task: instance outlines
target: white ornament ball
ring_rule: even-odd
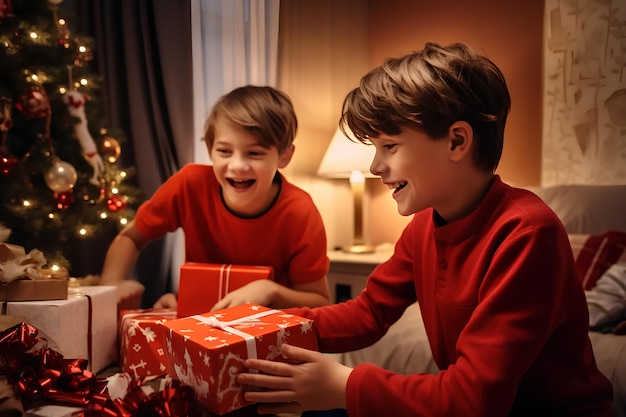
[[[44,179],[47,186],[53,191],[59,193],[65,192],[73,188],[77,181],[78,177],[76,170],[71,164],[60,160],[56,160],[45,174]]]

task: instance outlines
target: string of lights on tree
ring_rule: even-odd
[[[72,34],[65,19],[59,16],[61,0],[0,0],[0,123],[0,241],[22,245],[27,251],[35,248],[43,251],[48,260],[69,267],[65,244],[71,240],[97,237],[113,228],[120,229],[132,218],[142,198],[140,191],[127,180],[135,174],[133,168],[119,169],[118,164],[124,138],[123,133],[106,128],[98,103],[101,96],[101,78],[89,72],[88,64],[93,58],[92,38]]]

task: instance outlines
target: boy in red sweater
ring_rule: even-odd
[[[437,374],[398,375],[368,363],[349,368],[320,353],[283,344],[282,353],[299,364],[295,365],[248,358],[244,366],[260,372],[239,374],[238,382],[266,388],[247,392],[246,399],[258,403],[260,413],[296,412],[306,410],[346,409],[350,417],[523,416],[609,416],[613,391],[609,382],[597,369],[588,333],[588,310],[566,232],[556,215],[533,193],[506,185],[495,172],[502,150],[505,124],[511,101],[503,75],[493,62],[459,43],[445,47],[428,42],[422,50],[397,59],[390,59],[363,77],[359,86],[345,98],[340,126],[348,126],[358,140],[377,149],[370,169],[391,189],[400,214],[414,216],[397,242],[393,256],[370,274],[365,290],[353,300],[326,307],[287,310],[315,320],[321,352],[346,352],[369,346],[382,337],[408,306],[418,300],[435,362],[441,371]]]
[[[276,280],[257,280],[228,294],[215,305],[208,305],[206,310],[223,308],[248,302],[279,308],[324,305],[330,302],[326,276],[329,265],[326,236],[322,219],[309,194],[287,181],[278,170],[287,166],[293,155],[297,121],[292,102],[286,94],[271,87],[251,85],[237,88],[221,97],[213,107],[206,124],[205,138],[212,165],[188,164],[172,176],[138,209],[135,219],[119,233],[108,249],[101,277],[101,285],[117,285],[121,308],[137,308],[143,287],[135,281],[126,279],[140,252],[148,242],[182,227],[185,237],[185,261],[190,262],[272,266]],[[175,294],[164,294],[153,306],[159,308],[177,308]]]

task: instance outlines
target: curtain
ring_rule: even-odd
[[[96,44],[94,61],[104,80],[105,93],[109,100],[105,110],[110,126],[124,131],[129,138],[123,146],[120,164],[136,165],[139,186],[148,198],[169,176],[193,159],[193,96],[191,42],[191,5],[189,1],[174,2],[167,0],[94,0],[76,3],[78,21],[85,26],[80,32],[93,36]],[[171,289],[170,271],[173,248],[172,236],[151,243],[141,254],[134,272],[135,277],[147,286],[141,305],[150,307],[158,297]]]
[[[280,0],[192,0],[193,71],[194,83],[196,93],[194,97],[194,112],[196,137],[201,138],[203,134],[204,122],[213,104],[220,96],[237,87],[250,84],[275,86],[277,76],[278,32]],[[197,140],[194,144],[194,161],[201,163],[210,163],[205,143]]]

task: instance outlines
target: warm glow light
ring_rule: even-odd
[[[28,200],[24,200],[23,202],[23,206],[26,207],[30,207],[31,205],[31,204]]]
[[[38,81],[39,79],[37,75],[36,74],[32,74],[31,77],[32,80],[34,81]]]
[[[121,178],[125,178],[127,175],[128,174],[124,171],[120,171],[119,175]]]
[[[60,88],[59,86],[59,93],[62,95],[66,93],[67,91],[65,87],[61,86]]]
[[[54,213],[49,213],[48,215],[49,219],[54,219],[55,217]]]
[[[87,48],[84,46],[82,45],[78,47],[79,52],[83,53],[87,51]]]
[[[87,230],[85,228],[81,228],[79,231],[79,233],[81,236],[85,236],[87,234]]]
[[[102,212],[100,213],[100,217],[101,219],[105,219],[109,216],[106,213]]]
[[[56,272],[60,270],[60,269],[59,265],[55,264],[52,264],[50,268],[54,271]]]
[[[358,170],[353,170],[351,173],[350,177],[349,179],[351,183],[363,183],[365,182],[365,178],[362,172]]]
[[[375,153],[375,149],[373,145],[366,145],[359,142],[354,142],[343,134],[340,129],[337,129],[320,164],[317,173],[318,175],[331,178],[350,178],[353,171],[357,170],[367,177],[372,177],[374,176],[368,171]]]
[[[66,23],[65,19],[61,18],[58,21],[59,24],[63,26],[63,25],[67,24]]]
[[[84,86],[86,86],[88,83],[87,79],[84,78],[80,80],[80,84]]]
[[[363,233],[363,195],[365,191],[365,178],[374,176],[368,171],[375,155],[375,149],[373,145],[366,145],[357,141],[356,142],[345,136],[340,129],[337,129],[319,166],[317,174],[321,176],[332,178],[349,178],[353,196],[354,218],[353,244],[341,249],[350,253],[369,253],[375,251],[372,246],[364,244]]]
[[[119,189],[115,187],[114,187],[112,188],[111,189],[111,193],[117,195],[119,193]]]
[[[29,35],[31,39],[37,39],[38,37],[37,33],[33,32],[29,32],[31,33]]]
[[[120,224],[125,225],[128,223],[128,219],[124,218],[120,218],[119,220]]]

